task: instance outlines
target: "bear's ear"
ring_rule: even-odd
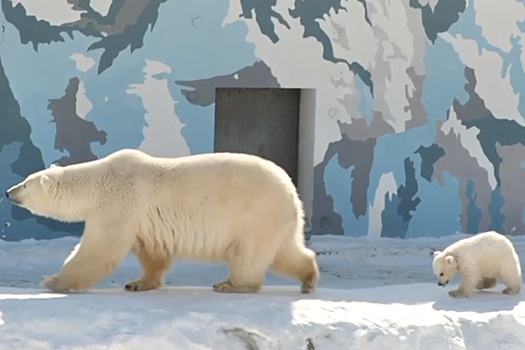
[[[433,251],[432,253],[432,257],[434,258],[438,255],[441,254],[441,251],[435,250],[437,251]]]
[[[50,164],[49,168],[53,168],[57,167],[57,165],[53,163],[51,164]]]
[[[42,175],[40,178],[40,182],[43,188],[47,190],[48,190],[54,185],[55,181],[53,178],[47,175]]]
[[[452,265],[456,262],[454,257],[449,255],[445,257],[445,261],[448,265]]]

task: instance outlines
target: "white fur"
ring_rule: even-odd
[[[456,298],[469,297],[475,289],[481,290],[494,287],[500,278],[506,287],[502,292],[506,294],[516,294],[520,292],[522,282],[520,260],[510,240],[497,232],[491,231],[477,234],[453,243],[444,250],[434,252],[433,266],[434,272],[438,279],[438,285],[445,286],[457,272],[461,275],[461,281],[458,289],[448,292],[450,296]]]
[[[259,290],[267,267],[301,281],[301,291],[308,294],[315,288],[319,274],[314,252],[304,246],[303,227],[304,223],[302,203],[290,178],[284,170],[273,163],[258,157],[243,154],[223,153],[202,154],[178,158],[155,158],[140,151],[127,149],[118,151],[102,159],[64,167],[54,166],[31,175],[8,191],[10,200],[36,214],[67,222],[85,221],[85,228],[79,244],[67,259],[58,274],[43,277],[43,285],[54,291],[63,291],[87,289],[113,270],[130,250],[136,254],[142,266],[142,274],[137,280],[126,283],[126,290],[147,290],[161,286],[163,273],[171,266],[173,257],[229,262],[229,278],[214,285],[214,290],[221,292],[255,292]]]

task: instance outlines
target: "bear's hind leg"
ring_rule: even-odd
[[[125,283],[125,290],[130,291],[144,291],[159,288],[163,283],[163,277],[164,271],[168,270],[171,266],[172,262],[171,256],[160,256],[158,255],[154,256],[148,253],[141,244],[138,249],[134,250],[137,257],[142,268],[142,272],[139,278]]]
[[[260,248],[255,251],[248,249],[246,250],[236,249],[236,254],[232,254],[228,259],[229,267],[229,276],[225,281],[218,282],[213,285],[213,290],[217,292],[228,293],[254,293],[258,291],[262,288],[262,281],[265,275],[266,270],[273,256],[271,257],[264,256],[265,250]]]
[[[521,277],[521,273],[519,265],[519,261],[517,262],[512,261],[511,263],[507,264],[504,269],[500,273],[500,277],[503,283],[507,287],[502,291],[504,294],[513,295],[520,293],[522,282]]]
[[[229,263],[229,276],[225,281],[218,282],[213,285],[213,290],[217,292],[228,293],[257,293],[262,287],[262,283],[267,265],[263,266],[260,264],[253,264],[245,262],[241,259],[233,259],[235,260]]]
[[[316,256],[314,252],[306,247],[301,243],[291,241],[287,244],[284,244],[280,249],[270,267],[275,272],[289,276],[301,282],[301,293],[307,294],[313,292],[317,284],[319,276],[319,272],[316,260]]]

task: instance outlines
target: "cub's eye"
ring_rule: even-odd
[[[441,273],[440,276],[443,276],[445,274]]]
[[[25,185],[24,183],[23,188],[26,188],[26,184]]]

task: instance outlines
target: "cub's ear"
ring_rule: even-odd
[[[53,163],[51,164],[50,164],[49,168],[53,168],[58,167],[58,165],[54,163]]]
[[[40,183],[44,189],[48,190],[52,188],[55,183],[55,180],[51,177],[47,175],[42,175],[40,178]]]
[[[450,256],[450,255],[445,257],[445,261],[448,265],[452,265],[456,263],[454,256]]]
[[[434,258],[438,255],[441,254],[441,251],[437,250],[433,250],[433,248],[430,253],[431,257]]]

